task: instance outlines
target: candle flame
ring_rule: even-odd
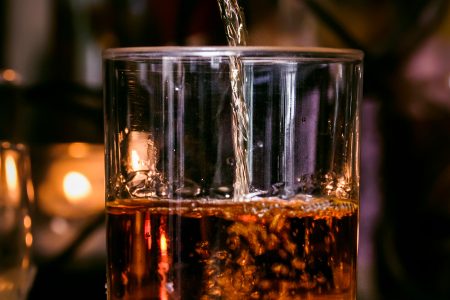
[[[139,169],[140,165],[139,160],[140,162],[140,158],[136,150],[132,150],[131,153],[131,166],[133,170],[134,171],[140,170]]]
[[[90,195],[92,191],[92,187],[90,182],[86,176],[78,172],[68,172],[64,177],[63,183],[63,187],[64,193],[69,202],[73,203],[77,203],[86,199]]]
[[[15,161],[13,157],[8,155],[6,158],[5,164],[6,170],[6,180],[7,186],[9,191],[17,191],[18,186],[18,182],[17,167]]]

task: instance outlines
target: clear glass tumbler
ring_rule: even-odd
[[[3,141],[0,141],[0,299],[5,300],[25,300],[34,278],[36,270],[31,258],[31,252],[33,240],[31,229],[32,221],[30,210],[32,191],[29,154],[27,148],[22,144],[15,144]]]
[[[106,173],[107,245],[108,252],[107,277],[107,299],[355,299],[359,192],[359,108],[362,80],[362,53],[356,50],[292,48],[214,47],[196,48],[174,47],[110,49],[104,52]]]

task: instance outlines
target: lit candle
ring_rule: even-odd
[[[98,145],[83,143],[71,143],[69,144],[57,144],[45,149],[46,163],[41,170],[43,179],[38,185],[39,205],[42,211],[51,216],[69,218],[85,218],[101,212],[104,208],[104,175],[103,171],[104,167],[104,149],[102,145]]]
[[[12,153],[7,153],[5,161],[5,175],[8,199],[11,205],[18,206],[20,203],[20,198],[19,179],[17,167],[16,160]]]
[[[88,178],[83,174],[79,172],[71,171],[66,174],[63,179],[63,190],[66,197],[69,202],[74,204],[79,203],[84,201],[88,201],[92,191],[92,186]]]
[[[128,156],[127,169],[129,173],[134,172],[142,171],[149,172],[156,172],[157,152],[154,140],[149,132],[130,131],[127,138],[128,148]]]

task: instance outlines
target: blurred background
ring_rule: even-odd
[[[347,47],[365,51],[364,95],[361,120],[361,201],[358,300],[394,299],[450,299],[450,0],[239,0],[245,14],[249,35],[249,45]],[[225,45],[226,41],[216,0],[1,0],[0,5],[0,139],[27,143],[30,147],[36,204],[33,216],[34,260],[39,269],[28,299],[105,299],[105,239],[104,220],[102,77],[101,52],[108,47],[165,45]]]

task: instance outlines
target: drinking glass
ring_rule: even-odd
[[[31,249],[33,241],[31,230],[32,221],[30,211],[30,202],[32,199],[32,189],[30,173],[30,164],[28,150],[23,144],[15,144],[3,141],[0,141],[0,299],[5,300],[25,300],[34,278],[36,271],[31,259]]]
[[[359,107],[362,79],[362,53],[356,50],[310,48],[222,47],[155,47],[110,49],[104,52],[104,75],[107,241],[107,299],[355,299],[359,192]]]

